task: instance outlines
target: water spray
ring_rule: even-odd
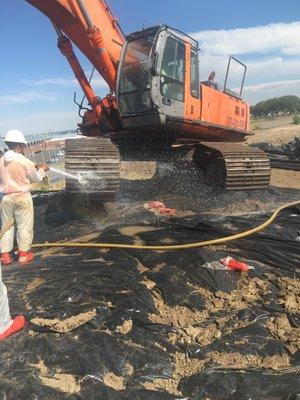
[[[67,172],[61,170],[55,169],[57,168],[49,167],[50,171],[60,174],[66,177],[68,177],[72,179],[77,180],[80,184],[85,185],[86,183],[86,181],[82,176],[78,175],[71,174]]]

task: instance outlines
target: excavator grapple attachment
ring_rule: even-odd
[[[262,150],[242,144],[236,143],[209,143],[205,142],[198,145],[195,150],[194,155],[194,162],[204,173],[207,180],[212,184],[224,190],[238,190],[261,189],[269,186],[271,173],[270,161],[268,157]]]
[[[66,188],[68,192],[98,193],[100,197],[113,197],[118,192],[120,176],[120,164],[118,148],[107,138],[94,138],[80,137],[66,140],[65,148],[66,152],[65,165],[66,172],[72,176],[66,178]]]

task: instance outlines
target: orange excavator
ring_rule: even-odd
[[[243,144],[247,136],[253,134],[249,130],[250,120],[249,105],[241,98],[247,67],[232,56],[229,60],[225,83],[222,87],[214,81],[214,71],[206,81],[200,82],[198,44],[193,38],[176,29],[163,25],[148,28],[125,36],[118,22],[105,0],[25,0],[50,18],[58,36],[58,48],[67,59],[83,91],[89,105],[88,109],[80,105],[81,122],[78,126],[81,137],[66,140],[66,170],[72,174],[84,171],[87,177],[85,192],[97,192],[103,195],[112,195],[117,192],[120,180],[120,166],[123,161],[174,161],[187,158],[203,173],[207,180],[222,188],[232,190],[265,188],[270,182],[270,161],[263,151]],[[99,98],[94,91],[74,52],[73,43],[83,53],[108,84],[110,91],[104,98]],[[238,89],[228,88],[233,65],[240,65],[242,73]],[[72,192],[82,190],[73,180],[67,180],[67,189]],[[95,190],[95,178],[98,183]]]

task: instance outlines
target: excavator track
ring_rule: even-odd
[[[104,138],[96,138],[80,137],[66,140],[65,147],[65,166],[66,172],[79,178],[78,180],[74,179],[70,177],[66,177],[66,188],[68,192],[79,193],[77,192],[92,193],[97,193],[101,197],[112,197],[118,192],[120,177],[120,162],[118,148],[112,143],[110,139]]]
[[[271,170],[270,161],[266,153],[259,149],[242,144],[234,143],[225,143],[221,142],[215,143],[211,142],[198,144],[195,150],[194,155],[194,163],[202,169],[208,181],[224,190],[238,190],[261,189],[265,188],[269,185],[270,181]]]

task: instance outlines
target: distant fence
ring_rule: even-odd
[[[27,144],[24,150],[24,155],[36,164],[43,163],[51,164],[59,167],[59,169],[64,170],[64,158],[65,140],[63,139],[52,139],[50,140],[40,140],[31,142]],[[34,190],[39,191],[43,191],[60,190],[64,188],[64,178],[56,173],[51,171],[49,171],[46,176],[46,180],[39,184],[34,184]]]
[[[47,151],[62,149],[64,149],[65,145],[65,143],[64,139],[52,139],[50,140],[40,140],[31,142],[27,144],[25,149],[24,150],[24,154],[29,156],[40,152]]]

